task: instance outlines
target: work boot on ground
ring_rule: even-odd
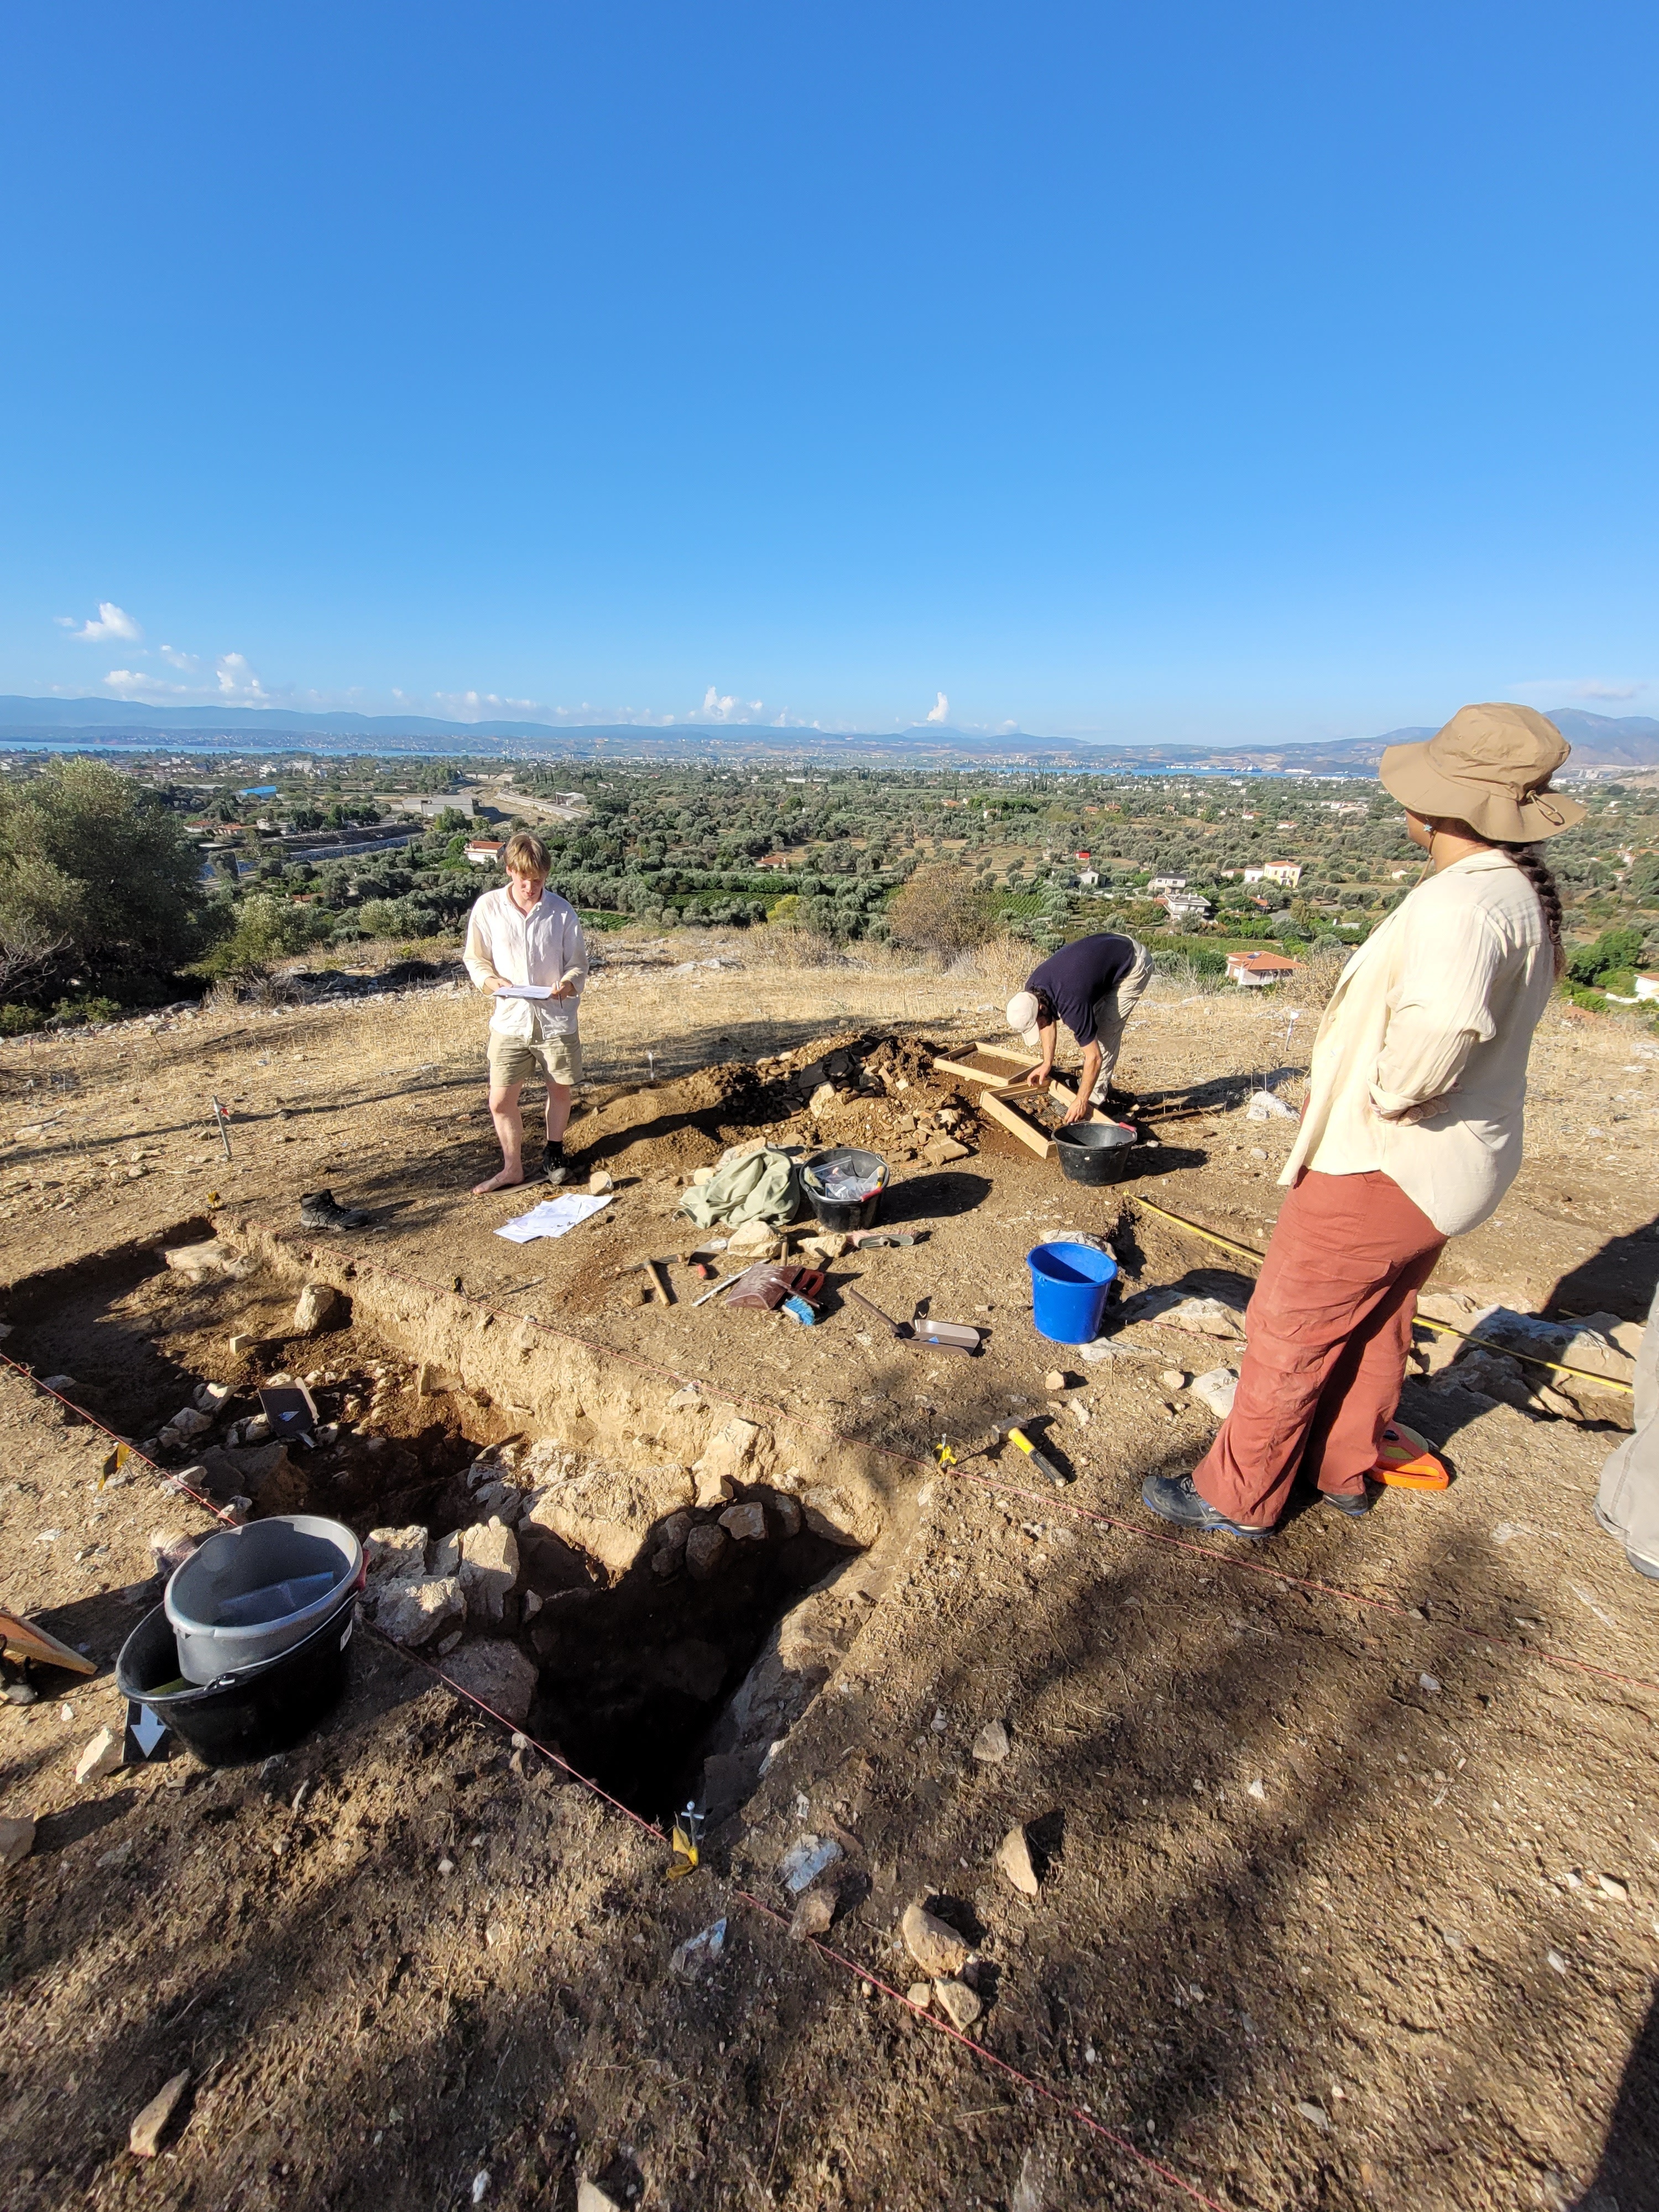
[[[325,1190],[301,1195],[300,1214],[301,1227],[312,1230],[343,1231],[362,1227],[370,1219],[368,1212],[361,1209],[339,1206],[331,1190]]]
[[[1362,1517],[1372,1509],[1373,1498],[1367,1489],[1356,1493],[1327,1492],[1321,1490],[1318,1494],[1322,1503],[1334,1509],[1346,1517],[1355,1519]]]
[[[1142,1498],[1149,1508],[1160,1516],[1185,1528],[1231,1534],[1255,1540],[1265,1540],[1273,1533],[1272,1527],[1255,1527],[1231,1521],[1195,1492],[1190,1473],[1176,1477],[1148,1476],[1142,1484]]]
[[[565,1158],[562,1140],[548,1142],[544,1155],[544,1176],[549,1183],[556,1187],[562,1184],[568,1180],[570,1171],[569,1165]]]

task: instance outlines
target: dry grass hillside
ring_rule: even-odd
[[[482,1003],[450,984],[201,1015],[0,1047],[0,1512],[6,1603],[88,1653],[93,1677],[39,1670],[0,1711],[0,1817],[34,1822],[33,1846],[0,1880],[8,2032],[0,2056],[0,2174],[9,2207],[358,2207],[922,2208],[1541,2208],[1624,2212],[1658,2200],[1655,1595],[1593,1524],[1589,1501],[1628,1403],[1425,1334],[1403,1409],[1453,1466],[1443,1495],[1390,1492],[1357,1524],[1302,1501],[1271,1547],[1176,1539],[1139,1504],[1143,1475],[1192,1466],[1216,1426],[1194,1380],[1238,1358],[1237,1332],[1193,1336],[1169,1317],[1182,1297],[1244,1306],[1250,1264],[1170,1223],[1171,1213],[1258,1249],[1270,1231],[1291,1123],[1246,1118],[1257,1087],[1296,1102],[1324,978],[1272,999],[1160,977],[1132,1024],[1120,1076],[1142,1103],[1133,1177],[1085,1191],[979,1110],[981,1086],[933,1067],[990,1037],[1024,962],[1000,948],[943,974],[760,932],[605,938],[582,1018],[587,1073],[569,1149],[612,1181],[608,1206],[562,1240],[516,1246],[493,1233],[538,1194],[470,1194],[496,1156],[483,1100]],[[345,1700],[280,1759],[209,1772],[186,1756],[76,1780],[88,1737],[121,1716],[112,1662],[160,1591],[154,1543],[210,1528],[208,1508],[161,1485],[189,1461],[210,1498],[253,1482],[256,1512],[302,1505],[369,1529],[517,1530],[511,1586],[417,1649],[364,1623]],[[1433,1288],[1456,1310],[1599,1316],[1627,1349],[1659,1273],[1652,1178],[1659,1044],[1637,1023],[1556,1011],[1536,1039],[1528,1164],[1496,1219],[1450,1249]],[[703,1304],[681,1198],[699,1169],[754,1139],[870,1145],[895,1165],[884,1222],[915,1242],[833,1256],[817,1326]],[[1032,1329],[1026,1251],[1067,1232],[1109,1239],[1127,1295],[1087,1358]],[[275,1469],[228,1431],[273,1374],[309,1376],[331,1432]],[[972,1361],[900,1346],[852,1292],[902,1321],[920,1309],[982,1331]],[[112,1431],[144,1444],[206,1383],[215,1426],[102,1480]],[[690,1796],[708,1812],[700,1866],[676,1879],[661,1821]],[[298,1197],[325,1184],[372,1218],[345,1237],[303,1233]],[[133,2116],[178,2075],[189,2078],[152,2163],[126,2148]],[[840,1044],[870,1071],[831,1098],[794,1076]],[[1053,1489],[995,1431],[1022,1419],[1071,1479]],[[298,1334],[295,1298],[308,1282],[340,1293],[328,1327]],[[676,1303],[645,1302],[641,1261],[666,1261]],[[212,1259],[170,1268],[163,1247],[212,1243]]]

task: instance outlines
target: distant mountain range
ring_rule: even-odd
[[[1110,744],[1013,732],[992,737],[927,724],[902,732],[836,733],[749,725],[600,726],[568,727],[533,721],[451,722],[430,718],[270,709],[157,707],[104,701],[0,696],[0,742],[64,744],[72,730],[85,742],[124,744],[173,738],[196,747],[221,738],[228,749],[294,750],[313,740],[318,751],[394,750],[429,753],[520,756],[532,750],[565,758],[605,757],[641,760],[842,759],[869,766],[1018,765],[1115,771],[1139,768],[1354,775],[1374,769],[1386,745],[1431,737],[1431,727],[1403,728],[1374,738],[1275,745],[1250,743]],[[1659,720],[1644,717],[1607,718],[1564,707],[1550,714],[1573,747],[1573,766],[1606,769],[1659,767]]]

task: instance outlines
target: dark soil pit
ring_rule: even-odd
[[[544,1741],[554,1741],[577,1769],[643,1816],[659,1820],[690,1801],[719,1816],[745,1795],[758,1777],[763,1751],[723,1750],[742,1735],[741,1726],[722,1727],[733,1696],[760,1661],[780,1620],[813,1590],[830,1585],[849,1562],[846,1549],[805,1532],[782,1540],[728,1544],[720,1573],[708,1581],[693,1580],[683,1570],[665,1583],[643,1561],[612,1590],[572,1585],[550,1598],[535,1620],[530,1638],[543,1672],[532,1724]]]

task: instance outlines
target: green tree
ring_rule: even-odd
[[[1627,927],[1605,929],[1593,944],[1571,955],[1566,971],[1571,981],[1586,986],[1600,985],[1602,977],[1610,972],[1633,969],[1640,962],[1644,940],[1640,929]]]
[[[200,951],[205,936],[205,902],[199,856],[178,817],[156,794],[106,763],[71,757],[53,760],[37,778],[0,790],[0,949],[34,948],[33,967],[13,981],[10,994],[38,998],[59,983],[140,1003],[167,996],[175,974]]]

